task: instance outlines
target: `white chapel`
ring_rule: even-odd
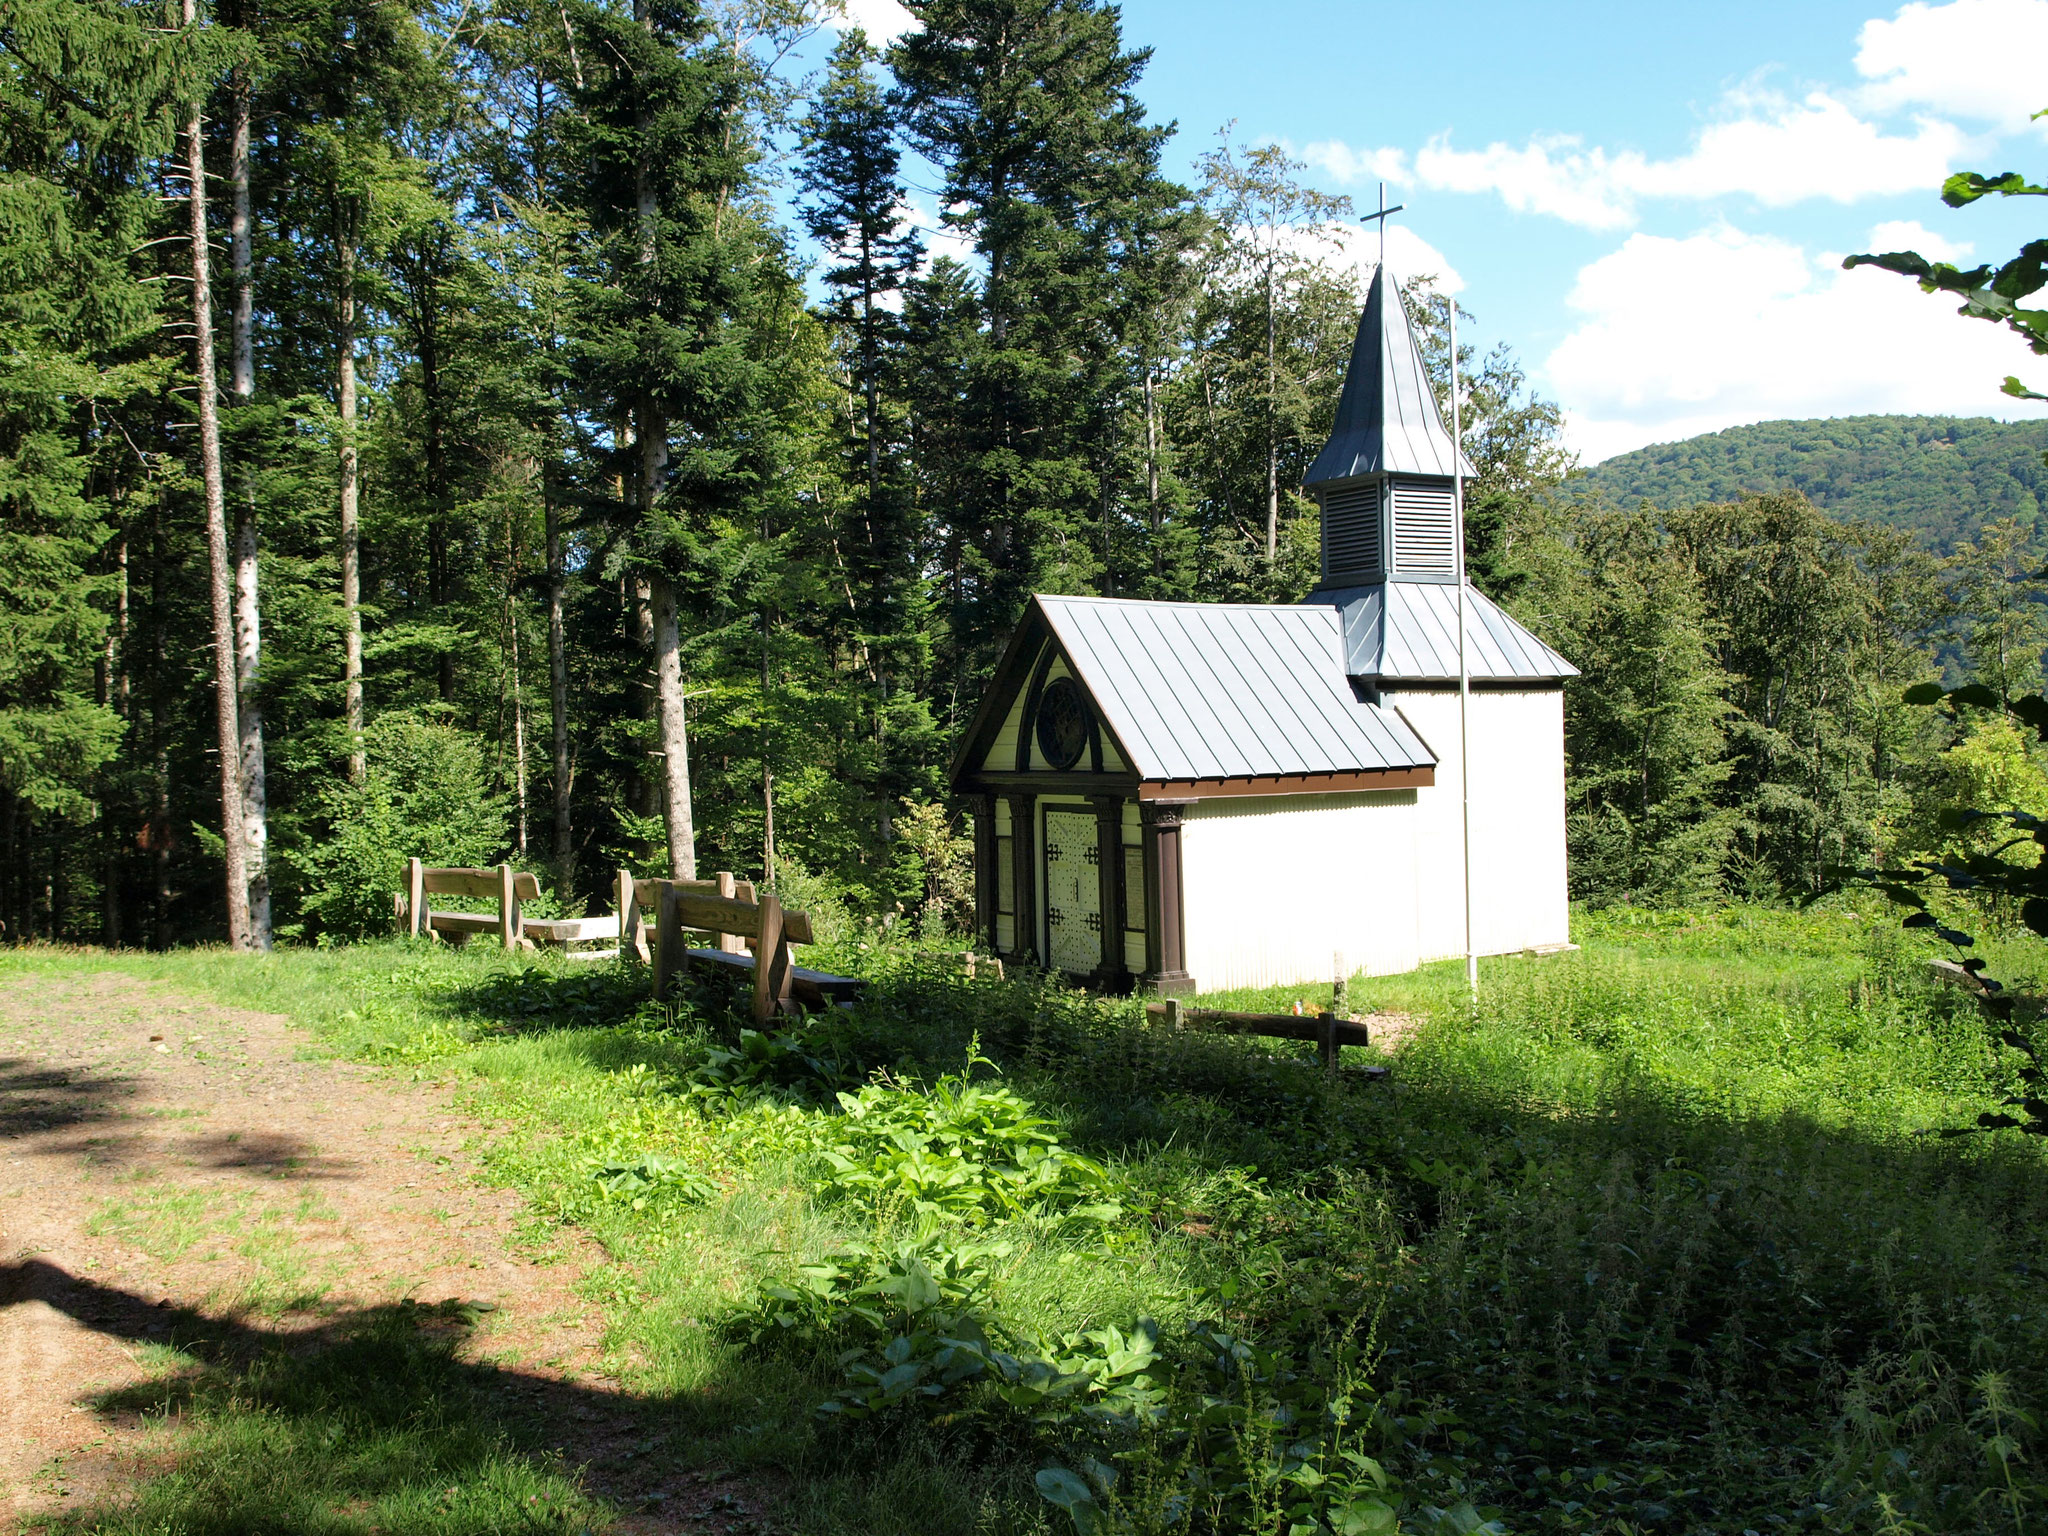
[[[1463,550],[1452,477],[1473,473],[1441,421],[1399,294],[1384,267],[1374,273],[1331,435],[1304,484],[1322,507],[1321,582],[1301,604],[1242,605],[1034,596],[949,771],[954,788],[975,808],[977,924],[983,942],[1016,961],[1046,965],[1101,989],[1178,993],[1331,980],[1334,967],[1385,975],[1466,952],[1464,793],[1470,793],[1473,948],[1488,955],[1567,943],[1563,684],[1577,669],[1475,589],[1465,586],[1470,785],[1460,758],[1458,619]]]

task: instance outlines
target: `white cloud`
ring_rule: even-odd
[[[1275,232],[1279,247],[1309,261],[1323,262],[1353,275],[1362,294],[1380,257],[1379,233],[1370,225],[1337,220],[1318,235],[1300,229],[1284,228]],[[1464,290],[1466,282],[1439,250],[1403,224],[1388,221],[1385,247],[1387,264],[1399,278],[1431,277],[1437,292],[1454,295]]]
[[[1411,169],[1407,152],[1394,148],[1359,150],[1337,139],[1308,144],[1301,152],[1301,158],[1310,164],[1321,166],[1341,184],[1359,184],[1372,181],[1406,183],[1411,180]]]
[[[1536,136],[1520,147],[1497,141],[1479,150],[1458,150],[1442,135],[1416,153],[1411,167],[1399,149],[1356,150],[1335,140],[1309,146],[1304,155],[1343,183],[1379,178],[1461,193],[1495,193],[1514,211],[1542,214],[1593,230],[1633,226],[1640,198],[1707,199],[1741,193],[1773,207],[1822,198],[1845,204],[1869,196],[1925,189],[1943,178],[1972,141],[1961,130],[1937,118],[1917,118],[1910,134],[1892,132],[1859,116],[1842,99],[1818,90],[1797,101],[1746,87],[1723,98],[1724,117],[1701,130],[1688,154],[1658,161],[1634,151],[1611,152],[1568,135]]]
[[[1795,104],[1773,94],[1742,91],[1725,98],[1732,115],[1703,129],[1692,152],[1678,160],[1642,162],[1629,188],[1640,195],[1703,198],[1745,193],[1772,207],[1820,197],[1844,204],[1867,196],[1924,190],[1939,183],[1971,140],[1952,124],[1933,118],[1917,118],[1911,136],[1889,133],[1826,92],[1814,91]]]
[[[1873,19],[1861,28],[1855,67],[1869,82],[1858,99],[1873,112],[1921,107],[1994,123],[2007,132],[2025,128],[2030,116],[2048,105],[2048,84],[2040,65],[2048,53],[2048,0],[1956,0],[1943,6],[1916,2],[1902,6],[1891,20]]]
[[[1914,251],[1932,260],[1959,263],[1973,255],[1974,247],[1970,242],[1952,240],[1912,220],[1884,221],[1874,226],[1863,248],[1876,253]]]
[[[922,25],[898,0],[838,0],[840,9],[826,12],[825,24],[840,32],[859,26],[877,48],[886,46],[904,34],[920,30]]]
[[[1468,193],[1495,192],[1513,211],[1545,214],[1586,228],[1607,229],[1633,224],[1635,215],[1627,187],[1628,175],[1641,167],[1642,157],[1630,153],[1610,158],[1603,149],[1583,150],[1581,140],[1568,136],[1539,136],[1520,149],[1498,141],[1479,151],[1457,151],[1440,135],[1416,155],[1415,180],[1432,189]]]
[[[1636,447],[1759,420],[1892,412],[2010,416],[2019,408],[1997,388],[2007,373],[2039,373],[2024,345],[1997,327],[1957,318],[1954,302],[1923,294],[1911,281],[1868,268],[1843,273],[1835,256],[1723,226],[1684,238],[1632,234],[1619,249],[1583,268],[1568,302],[1583,319],[1545,361],[1544,382],[1566,408],[1568,437],[1588,463]]]
[[[1404,281],[1416,277],[1432,277],[1436,291],[1453,296],[1465,290],[1466,282],[1443,254],[1406,225],[1389,221],[1386,233],[1386,261],[1392,272]],[[1357,268],[1362,284],[1369,280],[1372,269],[1379,259],[1379,238],[1377,232],[1368,226],[1344,223],[1338,227],[1337,247],[1341,260]]]

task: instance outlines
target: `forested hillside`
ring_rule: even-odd
[[[1960,539],[1973,538],[1984,522],[2010,516],[2032,521],[2048,486],[2048,421],[1997,422],[1992,419],[1877,415],[1816,420],[1764,422],[1621,454],[1593,466],[1572,482],[1573,488],[1631,507],[1645,501],[1662,508],[1732,500],[1748,493],[1794,490],[1837,517],[1865,519],[1920,533],[1931,548],[1947,553]]]

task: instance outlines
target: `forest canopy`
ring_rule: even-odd
[[[121,944],[342,940],[380,931],[403,855],[519,864],[570,911],[601,900],[613,870],[818,881],[859,910],[956,913],[961,815],[944,801],[943,766],[1030,592],[1287,602],[1314,585],[1319,527],[1298,480],[1328,431],[1363,291],[1339,236],[1351,207],[1304,184],[1299,162],[1224,127],[1184,185],[1165,169],[1175,132],[1143,106],[1146,54],[1101,0],[915,0],[919,28],[882,49],[819,0],[12,0],[0,9],[0,815],[7,933]],[[1944,738],[1898,694],[1932,676],[2024,692],[2040,681],[2039,428],[1899,418],[1766,425],[1631,456],[1576,477],[1559,412],[1504,345],[1461,355],[1473,577],[1585,670],[1568,692],[1573,889],[1590,901],[1811,892],[1837,867],[1933,845],[1928,798],[1971,773],[2039,799],[2040,766],[2003,736]],[[1440,397],[1450,389],[1447,303],[1424,272],[1399,274]],[[910,215],[912,183],[937,194],[951,256]]]

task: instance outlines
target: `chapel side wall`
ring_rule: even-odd
[[[1563,691],[1556,688],[1524,691],[1474,691],[1469,702],[1473,757],[1472,812],[1475,948],[1486,955],[1569,942],[1569,920],[1564,813]],[[1416,838],[1419,947],[1422,961],[1458,956],[1464,953],[1463,877],[1457,692],[1450,690],[1388,692],[1383,702],[1398,707],[1438,756],[1434,785],[1419,791]]]
[[[1390,974],[1411,970],[1418,964],[1415,904],[1415,789],[1355,794],[1237,797],[1204,800],[1187,806],[1181,830],[1187,967],[1198,991],[1330,982],[1339,951],[1349,973]]]

